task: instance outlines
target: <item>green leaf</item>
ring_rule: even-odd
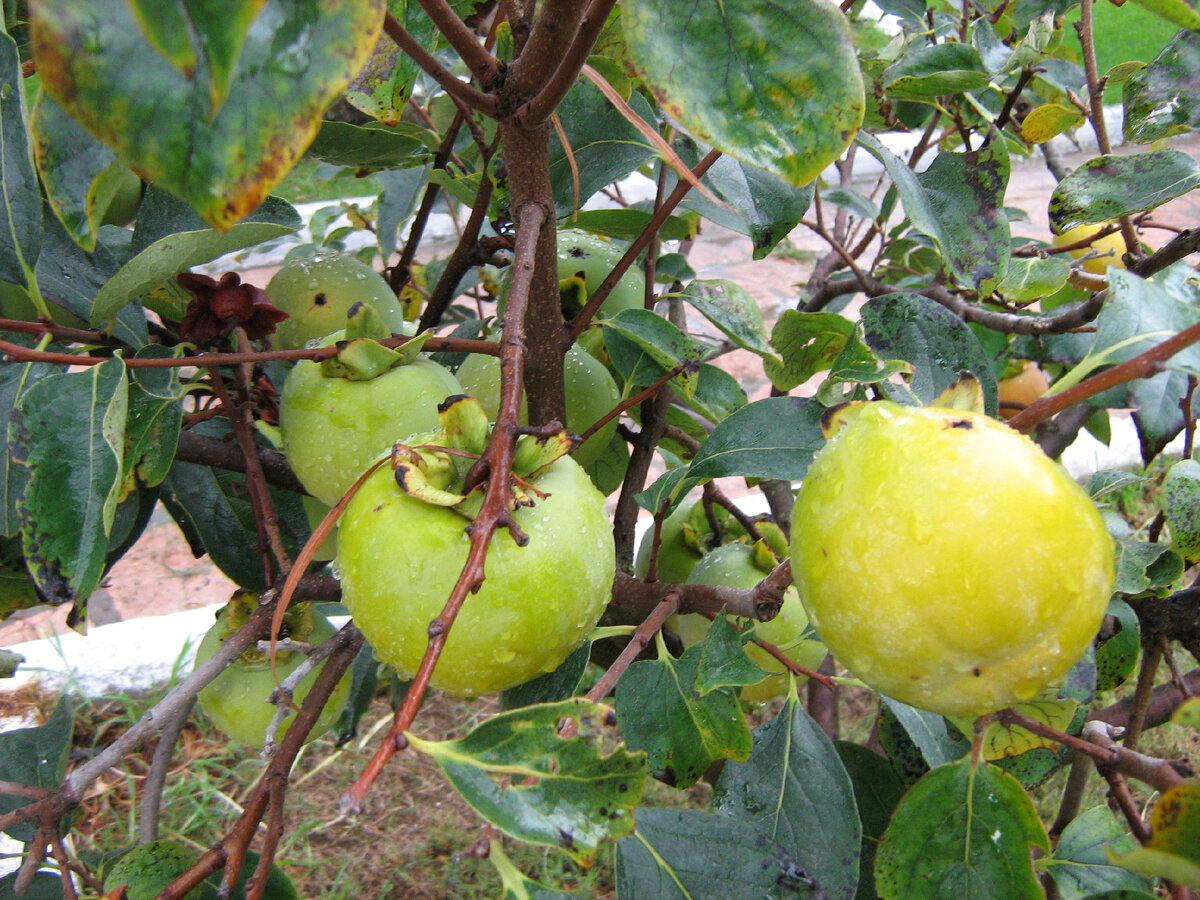
[[[1163,544],[1133,541],[1117,541],[1115,592],[1136,595],[1157,587],[1166,587],[1172,584],[1183,574],[1184,562],[1181,557]]]
[[[859,879],[856,900],[875,900],[874,862],[877,846],[906,788],[885,757],[860,744],[839,740],[833,744],[852,783],[862,830]]]
[[[572,226],[589,232],[606,236],[625,241],[633,241],[642,234],[653,215],[648,210],[630,208],[583,210],[569,221]],[[668,217],[659,230],[660,239],[666,241],[677,241],[686,239],[692,236],[694,231],[692,224],[685,218],[673,215]]]
[[[193,78],[200,58],[206,62],[211,113],[215,113],[227,96],[234,76],[234,70],[251,25],[265,4],[265,0],[239,0],[214,4],[203,0],[183,0],[182,6],[150,0],[131,0],[131,6],[149,43],[175,65],[181,74],[188,78]]]
[[[766,837],[731,816],[710,814],[696,810],[641,808],[637,812],[637,833],[622,839],[617,846],[616,874],[617,896],[631,900],[719,900],[748,897],[776,900],[796,896],[798,890],[813,886],[803,871]]]
[[[9,536],[18,534],[20,530],[17,508],[17,503],[29,479],[29,470],[24,466],[14,462],[11,456],[11,442],[13,438],[10,427],[18,417],[17,410],[25,391],[41,379],[60,373],[59,367],[41,363],[14,364],[10,362],[0,367],[0,433],[5,439],[4,453],[0,453],[0,535]],[[32,344],[32,340],[19,335],[11,336],[19,344]]]
[[[1020,125],[1020,132],[1023,139],[1032,144],[1041,144],[1049,141],[1060,134],[1073,130],[1085,121],[1083,114],[1074,108],[1052,103],[1048,103],[1039,106],[1030,111]]]
[[[1097,691],[1110,691],[1120,686],[1132,673],[1136,665],[1141,648],[1139,620],[1134,610],[1121,598],[1112,597],[1106,614],[1116,620],[1116,632],[1105,638],[1103,629],[1096,642]]]
[[[1200,165],[1191,156],[1178,150],[1163,149],[1121,156],[1100,156],[1083,163],[1059,182],[1050,199],[1049,214],[1052,232],[1061,233],[1080,225],[1106,222],[1122,216],[1153,209],[1200,186]]]
[[[1181,372],[1166,371],[1132,383],[1128,392],[1129,405],[1134,409],[1133,417],[1140,439],[1143,460],[1153,459],[1183,430],[1184,422],[1180,403],[1190,390],[1188,376]]]
[[[1147,10],[1182,29],[1193,31],[1200,30],[1200,14],[1184,0],[1131,0],[1137,5]]]
[[[645,756],[619,746],[605,755],[603,746],[612,710],[581,698],[504,712],[490,718],[459,740],[433,742],[406,735],[415,748],[432,756],[471,807],[500,830],[523,841],[560,848],[580,864],[591,862],[602,840],[631,834],[634,827],[632,812],[641,796],[646,769]],[[563,740],[558,732],[565,719],[578,723],[579,735]]]
[[[0,734],[0,781],[49,790],[58,790],[66,773],[73,734],[73,703],[65,693],[58,701],[52,714],[44,725],[8,731]],[[38,829],[36,823],[22,823],[15,824],[5,832],[16,840],[26,843],[34,839]],[[0,814],[4,814],[31,803],[30,797],[0,793]]]
[[[725,206],[720,206],[698,191],[691,191],[680,204],[719,225],[752,238],[754,260],[763,258],[794,229],[812,203],[815,188],[810,184],[798,189],[773,173],[728,156],[721,156],[700,179]],[[690,166],[699,161],[699,155],[693,152],[683,156]],[[688,148],[696,146],[688,141]]]
[[[969,749],[969,744],[959,736],[951,734],[943,717],[908,705],[888,697],[881,696],[883,707],[887,713],[898,725],[904,737],[913,744],[925,764],[930,768],[936,768],[961,758]],[[885,737],[881,721],[880,737],[891,758],[893,748],[899,749],[899,736],[894,729],[888,729],[889,737]]]
[[[1188,726],[1200,730],[1200,698],[1192,698],[1184,701],[1172,714],[1171,721],[1177,724]]]
[[[525,876],[511,861],[505,853],[501,841],[493,839],[489,843],[488,859],[492,863],[500,877],[504,888],[503,900],[572,900],[572,896],[552,889]]]
[[[1164,137],[1194,130],[1200,126],[1200,34],[1192,31],[1181,31],[1171,40],[1160,54],[1145,69],[1131,75],[1124,85],[1124,133],[1126,140],[1136,143],[1149,143]]]
[[[858,191],[841,187],[822,190],[820,200],[839,206],[860,217],[870,220],[878,218],[881,214],[880,210],[873,200]]]
[[[889,360],[904,360],[915,366],[909,387],[923,403],[929,403],[958,380],[960,372],[966,370],[976,377],[984,391],[985,407],[989,414],[995,414],[998,402],[996,378],[990,361],[978,338],[962,320],[933,300],[916,293],[893,293],[874,297],[861,310],[865,342],[878,357]]]
[[[862,79],[847,20],[837,9],[819,0],[737,0],[695,6],[684,16],[671,0],[638,0],[621,5],[622,26],[633,65],[667,114],[681,123],[693,136],[749,164],[767,170],[795,186],[806,185],[845,150],[862,121],[865,107]]]
[[[876,863],[876,885],[882,900],[939,900],[950,897],[972,900],[988,898],[1040,898],[1044,896],[1030,860],[1031,846],[1049,850],[1049,839],[1030,799],[1015,779],[989,764],[974,765],[969,757],[931,770],[903,797],[879,846]]]
[[[718,689],[698,698],[695,687],[704,645],[693,645],[678,660],[664,653],[658,659],[635,662],[617,685],[615,706],[622,733],[631,748],[646,751],[650,770],[654,777],[674,787],[684,788],[696,783],[711,763],[719,759],[746,759],[752,751],[752,736],[739,707],[736,690]]]
[[[0,281],[26,286],[32,285],[32,275],[39,256],[42,236],[42,201],[25,124],[24,79],[17,47],[10,35],[0,33],[0,151],[0,183],[3,187],[3,213],[0,217]]]
[[[829,367],[829,375],[822,388],[828,389],[845,382],[865,384],[875,384],[887,381],[895,374],[912,375],[913,365],[903,360],[880,359],[864,341],[863,327],[860,321],[847,336],[845,344]],[[905,388],[892,382],[890,387],[886,388],[895,400],[897,394],[906,394],[909,399],[900,402],[917,403],[915,397]],[[825,400],[825,402],[840,402],[843,398],[839,395],[833,401]]]
[[[687,492],[679,490],[679,486],[686,478],[688,474],[688,467],[681,467],[670,470],[660,477],[648,488],[634,496],[639,506],[655,515],[662,509],[669,499],[674,503]]]
[[[344,98],[352,106],[387,125],[395,125],[399,123],[421,69],[409,55],[400,52],[394,41],[382,38],[376,43],[370,57],[344,92]],[[391,0],[388,5],[391,12],[402,21],[409,34],[423,47],[432,53],[436,48],[437,29],[418,3],[404,0]]]
[[[766,339],[762,313],[755,298],[737,283],[723,279],[693,280],[681,292],[664,295],[668,297],[679,297],[689,303],[739,347],[764,356],[770,353],[771,348]]]
[[[1130,472],[1117,469],[1105,469],[1093,473],[1087,480],[1085,489],[1090,497],[1095,501],[1099,500],[1109,494],[1120,490],[1126,487],[1146,482],[1146,477]]]
[[[50,206],[73,239],[88,251],[94,250],[100,221],[116,191],[124,168],[112,150],[93,137],[44,91],[40,91],[33,105],[30,126],[34,154]]]
[[[743,643],[743,632],[733,625],[726,614],[722,611],[713,621],[709,627],[702,644],[703,650],[694,687],[700,696],[705,696],[713,690],[720,688],[739,688],[762,681],[768,673],[754,662],[745,651]]]
[[[533,704],[558,702],[571,697],[576,693],[590,660],[591,642],[587,641],[570,654],[564,662],[555,670],[537,677],[525,683],[500,692],[500,710],[519,709]]]
[[[1122,856],[1114,857],[1114,862],[1142,875],[1163,877],[1189,887],[1200,887],[1200,783],[1192,781],[1173,787],[1162,793],[1150,813],[1151,838],[1144,846]]]
[[[764,371],[778,390],[786,392],[798,387],[818,372],[829,369],[845,346],[847,338],[854,331],[854,323],[839,314],[827,312],[804,312],[790,309],[784,311],[774,325],[771,336],[771,345],[780,356],[763,358]]]
[[[579,203],[580,207],[600,189],[632,173],[656,154],[645,136],[587,79],[580,79],[567,94],[556,111],[575,159],[579,177]],[[574,174],[556,133],[550,140],[550,176],[558,217],[569,216],[576,209]],[[656,129],[656,117],[648,102],[639,93],[629,97],[629,104],[636,114]]]
[[[342,746],[356,736],[359,723],[370,707],[379,686],[380,663],[375,657],[373,650],[369,644],[364,643],[352,664],[351,671],[351,685],[348,698],[333,729],[337,746]]]
[[[296,231],[300,224],[298,215],[289,203],[270,197],[246,220],[222,232],[209,228],[175,231],[138,250],[139,234],[135,232],[135,255],[101,288],[94,301],[90,318],[92,325],[102,325],[131,300],[162,286],[173,279],[179,273],[213,260],[223,255]],[[147,193],[144,204],[153,207],[152,191]],[[142,222],[139,217],[139,231],[144,234]]]
[[[222,33],[204,48],[218,52],[207,61],[219,63],[208,78],[190,78],[149,43],[125,0],[46,0],[31,8],[31,32],[39,75],[46,90],[94,134],[146,178],[187,200],[214,226],[227,229],[257,207],[294,164],[318,130],[322,113],[364,64],[381,31],[385,0],[331,5],[314,0],[267,0],[242,41],[222,12],[204,25],[203,40],[212,32]],[[233,9],[242,15],[253,5],[244,1]],[[235,65],[229,55],[240,44]]]
[[[252,506],[248,498],[243,474],[176,460],[162,483],[164,504],[187,538],[193,553],[197,558],[206,553],[224,574],[245,590],[261,591],[266,587],[261,556],[255,550],[258,540]],[[270,493],[278,515],[285,546],[294,557],[309,536],[310,530],[300,495],[271,487]],[[224,420],[210,420],[190,429],[195,433],[211,437],[228,439],[231,429]]]
[[[139,368],[131,370],[128,419],[126,426],[123,478],[136,474],[141,483],[151,487],[159,484],[165,477],[173,462],[183,418],[182,400],[186,391],[172,369]],[[169,358],[174,354],[160,345],[150,345],[138,353],[136,358]]]
[[[1170,532],[1174,549],[1190,562],[1200,557],[1200,463],[1190,459],[1184,459],[1174,464],[1168,472],[1163,484],[1163,509]]]
[[[711,422],[718,423],[746,405],[747,397],[737,378],[717,366],[704,363],[698,367],[691,396],[686,398],[686,404]],[[675,387],[679,381],[679,376],[671,382]]]
[[[943,95],[970,92],[984,87],[991,81],[977,50],[969,44],[949,42],[920,48],[906,55],[883,72],[881,81],[885,92],[895,99],[932,99]]]
[[[1036,868],[1052,876],[1062,900],[1080,900],[1104,891],[1122,890],[1147,891],[1153,886],[1147,880],[1112,863],[1112,855],[1126,853],[1136,848],[1138,844],[1106,807],[1094,807],[1076,817],[1064,830],[1052,855],[1037,861]]]
[[[320,130],[307,151],[308,156],[333,165],[349,167],[362,171],[422,166],[430,158],[427,147],[429,130],[402,122],[394,127],[375,122],[361,125],[332,121],[323,121]]]
[[[1010,258],[1007,271],[995,290],[1012,303],[1028,303],[1055,294],[1066,285],[1070,272],[1070,263],[1061,254],[1044,259],[1036,258]]]
[[[703,347],[665,319],[650,310],[640,309],[627,309],[603,323],[606,348],[610,354],[613,366],[625,381],[637,385],[652,385],[674,367],[687,364],[697,366],[705,351]],[[687,398],[696,391],[697,374],[685,370],[673,379],[671,384]]]
[[[695,456],[689,470],[689,487],[704,480],[731,475],[746,477],[797,480],[803,477],[815,454],[826,442],[819,423],[825,408],[813,400],[789,397],[779,397],[760,400],[749,404],[731,415],[717,426]]]
[[[766,835],[796,861],[830,900],[854,898],[857,886],[862,829],[854,798],[853,785],[830,739],[805,711],[794,691],[790,693],[780,714],[754,731],[754,751],[745,763],[731,762],[725,766],[714,790],[714,807]]]
[[[37,382],[23,394],[16,419],[10,428],[10,448],[15,460],[30,468],[30,479],[17,504],[27,565],[44,596],[56,603],[73,602],[85,598],[96,588],[103,572],[109,532],[120,495],[125,421],[128,407],[128,391],[124,363],[117,357],[81,372],[53,374]]]

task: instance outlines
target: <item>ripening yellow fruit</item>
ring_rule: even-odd
[[[986,416],[961,410],[905,407],[889,402],[874,402],[843,411],[844,425],[813,462],[798,494],[791,531],[793,576],[812,625],[833,654],[855,675],[877,691],[917,707],[945,715],[982,715],[1028,699],[1064,676],[1083,654],[1099,628],[1113,588],[1114,544],[1088,495],[1027,437]]]
[[[1094,240],[1089,246],[1068,250],[1069,254],[1077,260],[1091,253],[1095,255],[1083,262],[1082,268],[1085,272],[1102,275],[1106,273],[1108,267],[1126,268],[1123,258],[1126,248],[1125,242],[1119,230]],[[1093,225],[1081,225],[1053,236],[1052,243],[1056,248],[1079,242],[1098,232],[1110,223],[1102,223]]]
[[[1046,393],[1050,385],[1047,375],[1032,361],[1028,361],[1018,375],[1000,380],[998,384],[999,413],[1004,419],[1009,419]]]

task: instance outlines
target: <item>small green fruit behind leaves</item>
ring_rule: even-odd
[[[153,900],[172,882],[190,868],[199,858],[199,852],[182,844],[165,839],[138,846],[122,856],[109,872],[104,881],[104,892],[110,894],[124,886],[127,900]],[[198,886],[186,895],[184,900],[199,900],[203,890]]]
[[[1191,563],[1200,558],[1200,463],[1190,459],[1184,459],[1172,466],[1163,484],[1163,509],[1172,534],[1174,548]]]

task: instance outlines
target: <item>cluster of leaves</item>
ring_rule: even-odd
[[[302,156],[373,177],[381,192],[339,229],[322,213],[308,239],[333,245],[366,231],[412,317],[439,334],[426,343],[456,365],[495,299],[495,265],[533,262],[527,297],[508,297],[530,339],[519,354],[535,426],[560,416],[562,359],[569,341],[598,321],[607,363],[622,389],[622,426],[590,474],[613,501],[618,563],[631,568],[638,508],[662,518],[695,487],[720,504],[713,479],[739,477],[763,488],[778,524],[787,525],[791,490],[825,442],[819,423],[828,406],[857,398],[929,404],[967,371],[981,384],[988,413],[1009,368],[1033,359],[1056,378],[1058,391],[1013,421],[1059,449],[1083,427],[1106,439],[1109,408],[1132,408],[1146,462],[1183,431],[1190,456],[1200,355],[1200,284],[1186,261],[1200,239],[1186,230],[1152,254],[1136,238],[1163,226],[1154,211],[1200,186],[1200,164],[1164,145],[1112,155],[1099,101],[1106,85],[1124,84],[1125,139],[1141,145],[1199,128],[1200,17],[1182,0],[1146,0],[1148,8],[1182,27],[1158,57],[1097,73],[1086,0],[1077,44],[1060,24],[1073,3],[1048,0],[957,5],[925,0],[888,0],[889,40],[854,43],[860,4],[726,0],[680,9],[664,0],[568,2],[237,0],[216,16],[201,2],[42,0],[0,34],[0,347],[7,356],[0,372],[0,611],[68,603],[82,625],[88,598],[163,502],[194,548],[266,603],[229,644],[108,750],[68,773],[63,719],[0,738],[0,828],[31,844],[15,887],[31,888],[43,856],[72,865],[64,833],[75,798],[128,748],[183,715],[202,685],[266,630],[286,575],[311,535],[297,482],[266,439],[288,359],[269,349],[272,313],[238,278],[202,279],[192,269],[299,232],[300,215],[270,192]],[[809,682],[806,707],[793,687],[776,716],[752,731],[737,701],[740,687],[762,679],[724,616],[703,643],[673,657],[658,632],[669,609],[703,610],[712,593],[617,574],[610,623],[637,626],[632,642],[589,691],[581,683],[605,642],[580,648],[556,673],[505,694],[502,713],[455,742],[407,736],[426,684],[412,684],[381,759],[402,745],[430,754],[493,830],[493,855],[507,897],[560,896],[516,871],[500,849],[499,835],[558,848],[583,865],[616,840],[618,893],[624,897],[906,897],[1149,896],[1158,878],[1200,888],[1200,787],[1173,766],[1134,753],[1138,731],[1170,717],[1180,702],[1150,688],[1177,644],[1200,659],[1195,593],[1184,585],[1200,544],[1200,472],[1188,458],[1169,469],[1159,518],[1120,534],[1116,595],[1096,646],[1059,692],[971,733],[940,717],[883,699],[871,747],[830,739],[829,686]],[[1101,152],[1061,178],[1047,210],[1053,231],[1118,220],[1128,253],[1101,277],[1084,272],[1063,252],[1011,232],[1028,213],[1005,204],[1013,158],[1042,152],[1054,170],[1053,137],[1093,128]],[[790,308],[767,331],[755,300],[736,282],[695,277],[685,251],[698,232],[717,225],[747,237],[760,259],[801,226],[829,245]],[[279,836],[280,787],[304,733],[362,641],[351,624],[342,634],[243,816],[165,896],[178,896],[223,867],[236,874],[265,814],[264,874]],[[615,269],[564,328],[548,217],[630,244]],[[1126,816],[1080,810],[1072,787],[1049,833],[1028,791],[1091,754]],[[721,761],[711,811],[640,808],[646,777],[686,788]],[[633,263],[648,273],[647,308],[593,318],[611,284]],[[442,202],[461,222],[456,245],[445,257],[418,255],[430,213]],[[752,402],[721,361],[734,348],[760,358],[772,395]],[[145,183],[132,228],[103,224],[130,169]],[[351,731],[379,673],[364,649],[342,730]],[[1128,797],[1129,776],[1164,792],[1145,823]],[[330,576],[293,570],[287,591],[337,593]],[[657,183],[653,201],[627,203],[618,184],[639,173]],[[1102,471],[1087,486],[1099,503],[1137,476]],[[1134,707],[1099,708],[1133,673],[1141,656]],[[339,97],[361,113],[360,125],[322,117]],[[900,130],[920,137],[905,158],[879,135]],[[1089,717],[1130,727],[1121,749]],[[854,170],[873,159],[879,174],[866,182]],[[616,203],[581,210],[602,192]],[[647,484],[656,457],[669,471]],[[659,654],[631,662],[652,641]]]

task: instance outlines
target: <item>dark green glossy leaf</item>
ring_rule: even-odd
[[[719,759],[745,759],[751,754],[752,742],[751,733],[740,710],[736,690],[717,689],[700,698],[696,693],[695,685],[704,645],[693,645],[678,659],[665,655],[657,659],[635,662],[618,684],[616,690],[616,710],[622,733],[631,748],[646,751],[651,775],[674,787],[685,788],[697,782],[711,763]]]
[[[767,836],[797,862],[829,900],[849,900],[856,895],[862,828],[854,798],[854,787],[831,741],[804,709],[793,691],[778,716],[754,730],[754,752],[744,763],[730,762],[724,768],[714,790],[714,806]]]
[[[931,99],[943,95],[970,92],[986,86],[990,79],[977,50],[969,44],[949,42],[919,48],[903,57],[883,72],[882,84],[887,94],[896,99]]]
[[[664,318],[651,311],[642,309],[628,309],[620,312],[613,318],[604,322],[605,345],[611,357],[613,366],[626,382],[642,385],[652,384],[671,370],[681,365],[696,366],[705,353],[704,348]],[[696,391],[697,376],[693,367],[676,376],[671,384],[687,398]]]
[[[1062,900],[1082,900],[1094,894],[1112,890],[1150,890],[1152,886],[1148,880],[1114,864],[1112,856],[1126,853],[1137,847],[1137,843],[1106,807],[1091,808],[1077,817],[1064,830],[1052,855],[1038,861],[1037,868],[1053,877]]]
[[[651,219],[652,213],[642,209],[631,208],[583,210],[569,221],[572,227],[624,241],[632,241],[639,237]],[[658,231],[660,239],[666,241],[678,241],[693,236],[694,229],[688,219],[678,216],[669,216]]]
[[[1164,137],[1200,128],[1200,33],[1185,30],[1179,32],[1147,67],[1129,78],[1124,85],[1124,132],[1126,140],[1138,143],[1149,143]]]
[[[59,900],[66,894],[60,876],[46,872],[38,872],[34,876],[27,892],[20,895],[21,900]],[[18,871],[0,878],[0,896],[9,897],[16,897],[15,884],[19,876]]]
[[[0,535],[9,536],[19,534],[20,526],[17,511],[17,503],[29,479],[29,471],[25,466],[15,463],[10,456],[10,425],[15,417],[24,392],[41,379],[60,372],[59,367],[41,363],[16,364],[8,363],[0,367],[0,433],[5,439],[4,451],[0,456]],[[20,344],[32,343],[31,339],[16,335],[9,338]]]
[[[381,256],[388,258],[394,252],[399,228],[414,212],[417,202],[427,183],[429,171],[428,167],[379,172],[374,177],[383,185],[383,192],[379,195],[377,217],[377,235]]]
[[[616,868],[617,894],[623,900],[725,900],[744,897],[778,900],[805,894],[812,883],[796,863],[766,837],[731,816],[710,814],[696,810],[642,808],[637,811],[637,833],[618,842]]]
[[[782,391],[791,391],[817,373],[830,367],[844,348],[847,338],[854,331],[854,324],[843,316],[828,312],[804,312],[786,309],[773,326],[770,343],[779,357],[764,357],[764,370],[776,388]]]
[[[413,167],[424,165],[430,155],[426,147],[428,130],[404,123],[393,127],[378,123],[359,125],[325,120],[306,155],[331,164],[365,170]]]
[[[1133,382],[1128,393],[1128,403],[1134,410],[1133,417],[1139,437],[1143,462],[1149,462],[1183,431],[1184,422],[1180,404],[1189,390],[1189,378],[1185,373],[1168,371],[1159,373],[1147,379],[1141,379]]]
[[[1107,614],[1116,620],[1116,633],[1106,637],[1103,630],[1096,643],[1097,691],[1112,691],[1125,682],[1135,668],[1141,648],[1140,633],[1140,623],[1134,610],[1122,599],[1115,597],[1110,599]]]
[[[164,504],[187,538],[193,553],[198,557],[206,553],[225,575],[245,589],[260,591],[266,587],[262,558],[255,550],[258,540],[251,503],[248,498],[243,474],[175,460],[162,484]],[[285,546],[293,557],[308,538],[310,529],[300,496],[287,491],[271,488],[271,494],[279,519]],[[223,420],[211,420],[197,425],[192,431],[207,436],[221,438],[229,436],[230,428]]]
[[[720,423],[698,451],[690,467],[689,482],[695,484],[703,480],[732,475],[747,477],[797,480],[803,477],[814,455],[826,442],[819,423],[824,407],[809,399],[779,397],[763,399],[747,405]]]
[[[996,379],[989,357],[976,336],[962,320],[933,300],[916,293],[892,293],[873,298],[862,309],[863,334],[866,343],[880,359],[908,361],[915,369],[909,384],[913,392],[922,402],[929,403],[955,382],[963,370],[975,375],[983,389],[986,412],[995,415],[998,402]]]
[[[23,74],[16,44],[8,34],[0,34],[0,150],[0,178],[5,200],[0,218],[0,281],[26,286],[32,284],[33,272],[39,256],[42,236],[42,201],[26,129]]]
[[[351,687],[346,703],[333,729],[337,746],[343,746],[357,735],[358,724],[369,708],[378,689],[380,664],[369,644],[364,643],[351,666]]]
[[[832,387],[847,382],[866,384],[888,383],[886,389],[891,397],[898,402],[917,403],[916,399],[908,389],[890,380],[893,375],[900,374],[911,375],[914,367],[904,360],[880,359],[864,340],[864,330],[860,321],[846,337],[845,343],[829,367],[829,376],[822,388]],[[838,396],[835,401],[840,403],[842,398]],[[906,394],[908,399],[899,399]]]
[[[713,423],[718,423],[746,405],[747,397],[738,380],[723,369],[716,366],[705,363],[699,366],[691,396],[686,398],[687,405]],[[677,386],[679,378],[671,382],[672,386]]]
[[[815,190],[811,184],[798,188],[772,173],[729,156],[721,156],[702,177],[701,181],[725,206],[719,205],[695,189],[687,195],[681,205],[724,227],[752,238],[754,260],[763,258],[798,224],[812,202]],[[683,157],[691,166],[699,159],[698,155],[691,153]]]
[[[128,405],[128,389],[123,361],[115,358],[81,372],[53,374],[39,381],[23,393],[17,417],[10,428],[10,448],[15,460],[30,468],[30,478],[17,504],[26,562],[43,595],[53,603],[74,602],[87,597],[98,584],[103,571],[109,533],[120,494],[122,476],[123,438]]]
[[[1176,581],[1183,573],[1184,563],[1181,557],[1163,544],[1137,541],[1118,541],[1117,546],[1114,592],[1136,595],[1156,587],[1165,587]]]
[[[553,672],[546,673],[525,683],[501,692],[500,697],[500,710],[517,709],[539,703],[552,703],[568,699],[575,694],[589,663],[592,642],[587,641],[570,654],[564,662]]]
[[[685,15],[669,0],[639,0],[621,5],[622,26],[633,65],[666,112],[699,139],[739,159],[777,175],[796,187],[810,182],[847,147],[861,123],[865,106],[861,76],[847,19],[835,8],[819,0],[738,0],[696,6]]]
[[[862,828],[859,881],[856,900],[875,900],[874,861],[878,842],[884,833],[905,788],[886,758],[860,744],[840,740],[833,743],[853,786],[856,804]]]
[[[254,209],[295,163],[319,128],[321,114],[363,65],[381,30],[384,1],[323,3],[318,0],[267,0],[241,44],[234,28],[207,47],[222,50],[212,60],[230,64],[229,52],[240,43],[240,54],[230,76],[217,69],[211,78],[189,78],[149,43],[128,4],[120,0],[45,0],[30,9],[35,58],[43,86],[77,119],[146,178],[187,200],[213,225],[227,229]],[[221,31],[229,25],[220,17],[211,22],[211,30]],[[219,86],[228,77],[227,93]]]
[[[1049,840],[1029,797],[1017,781],[989,764],[973,765],[969,757],[930,771],[903,797],[879,846],[875,870],[877,890],[883,900],[940,900],[949,896],[966,900],[1040,898],[1044,896],[1030,860],[1031,846],[1049,850]]]
[[[671,498],[677,500],[685,493],[679,490],[680,484],[685,481],[688,473],[687,467],[680,467],[671,470],[662,475],[648,488],[635,496],[638,505],[654,514],[658,513]]]
[[[771,349],[766,339],[761,310],[753,296],[738,284],[723,279],[691,281],[680,293],[667,295],[682,298],[693,306],[740,348],[762,355],[769,354]]]
[[[943,717],[908,705],[888,697],[880,697],[889,714],[893,717],[916,747],[929,767],[934,768],[961,758],[969,749],[969,744],[956,734],[951,734]]]
[[[143,202],[150,216],[140,216],[134,239],[135,255],[97,292],[89,320],[96,325],[101,325],[131,300],[164,285],[179,273],[240,249],[293,232],[299,227],[299,216],[288,203],[271,197],[259,207],[252,216],[222,232],[204,226],[197,222],[194,230],[178,228],[142,247],[146,235],[159,229],[154,223],[156,204],[172,206],[159,192],[149,191]],[[170,216],[172,224],[180,224],[178,216]]]
[[[126,426],[123,477],[128,479],[135,474],[142,484],[153,487],[163,481],[173,462],[183,418],[182,400],[186,392],[174,369],[139,368],[131,370],[128,418]],[[137,353],[137,358],[169,358],[174,354],[160,345],[150,345]]]
[[[1200,184],[1200,164],[1180,150],[1163,149],[1121,156],[1100,156],[1083,163],[1059,183],[1052,194],[1049,207],[1050,225],[1053,232],[1060,233],[1080,225],[1105,222],[1134,213],[1153,209],[1191,190]]]
[[[575,159],[579,177],[578,206],[582,205],[601,188],[628,175],[654,156],[655,151],[644,136],[603,95],[589,80],[581,79],[570,90],[556,111]],[[550,174],[558,217],[568,216],[576,209],[574,177],[566,154],[557,135],[551,138],[550,159]],[[635,94],[628,100],[634,112],[654,128],[655,116],[645,98]]]
[[[47,722],[42,726],[12,730],[0,734],[0,780],[36,788],[55,790],[59,788],[66,773],[73,733],[73,702],[65,694],[59,701]],[[37,833],[37,825],[33,823],[18,823],[7,829],[6,833],[18,841],[29,843]],[[0,814],[7,813],[31,802],[29,797],[0,793]]]
[[[705,636],[702,655],[695,684],[697,691],[702,697],[717,688],[737,688],[760,682],[767,673],[748,656],[743,645],[743,633],[732,624],[723,611],[714,619]]]
[[[579,698],[503,712],[487,720],[459,740],[434,742],[407,735],[414,748],[431,755],[472,809],[505,833],[524,841],[560,848],[578,862],[586,864],[593,858],[601,841],[630,834],[634,827],[632,812],[641,796],[646,770],[646,756],[619,748],[604,752],[611,709]],[[578,736],[566,739],[558,736],[563,720],[573,720],[580,726]]]

